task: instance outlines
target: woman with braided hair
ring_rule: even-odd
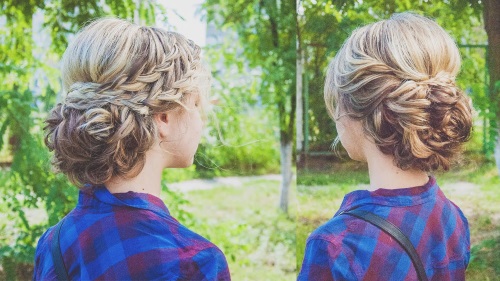
[[[298,280],[464,280],[470,254],[470,247],[468,223],[461,210],[443,194],[430,172],[440,169],[448,170],[458,155],[462,144],[469,139],[472,126],[472,111],[470,99],[455,85],[455,79],[460,67],[460,56],[457,46],[449,35],[432,20],[412,13],[401,13],[384,20],[359,28],[352,33],[330,64],[327,72],[324,95],[327,109],[336,124],[339,139],[351,158],[368,164],[370,183],[368,190],[356,190],[346,195],[339,210],[333,218],[313,232],[308,239],[303,264]]]
[[[117,19],[100,19],[85,27],[68,47],[62,60],[63,101],[52,110],[46,122],[46,145],[54,152],[53,167],[66,175],[80,189],[78,204],[68,215],[55,226],[50,228],[40,239],[36,250],[34,280],[230,280],[227,263],[223,253],[214,244],[180,224],[168,211],[160,196],[162,171],[166,168],[183,168],[191,165],[200,140],[211,74],[202,66],[199,47],[182,35],[152,27],[141,26]]]

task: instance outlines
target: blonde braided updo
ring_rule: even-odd
[[[455,84],[455,79],[460,67],[460,57],[458,49],[451,37],[435,22],[425,17],[410,13],[394,14],[390,19],[374,23],[358,29],[349,37],[328,68],[324,94],[327,108],[332,118],[337,118],[341,113],[362,122],[363,130],[375,143],[382,152],[394,156],[396,165],[402,169],[417,169],[429,171],[441,168],[448,170],[451,162],[460,150],[461,144],[469,139],[472,126],[472,114],[471,101]]]
[[[53,165],[56,170],[65,173],[72,182],[79,186],[86,184],[102,184],[114,176],[135,176],[143,169],[146,151],[150,149],[157,137],[157,131],[152,115],[183,107],[183,101],[191,95],[198,95],[203,105],[209,88],[210,74],[201,64],[199,46],[179,34],[152,27],[139,26],[120,19],[101,19],[90,24],[82,30],[68,47],[62,58],[62,71],[63,89],[66,93],[62,102],[56,105],[47,119],[45,142],[50,151],[54,151]]]

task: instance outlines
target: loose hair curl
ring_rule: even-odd
[[[339,113],[361,121],[365,134],[369,136],[383,153],[393,155],[395,163],[401,169],[415,169],[430,171],[442,168],[447,171],[461,149],[461,144],[469,139],[472,127],[472,108],[470,99],[455,85],[455,79],[460,67],[460,57],[458,49],[451,37],[435,22],[427,18],[411,13],[394,14],[390,19],[378,22],[359,28],[349,37],[330,64],[327,72],[324,96],[328,112],[332,118],[337,118]]]
[[[54,151],[53,164],[56,171],[66,174],[71,182],[80,187],[86,184],[102,184],[115,176],[134,177],[141,171],[144,165],[146,152],[151,148],[158,134],[152,115],[184,107],[183,100],[193,94],[199,95],[203,105],[209,88],[210,73],[201,65],[199,46],[179,34],[156,28],[136,25],[123,20],[107,18],[95,21],[83,29],[65,51],[62,61],[62,74],[63,90],[66,94],[63,101],[54,107],[46,120],[45,133],[45,142],[50,151]]]

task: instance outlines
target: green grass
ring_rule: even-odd
[[[233,280],[296,280],[295,253],[295,218],[296,208],[292,203],[289,217],[285,215],[278,209],[279,197],[279,181],[255,180],[238,187],[222,186],[207,190],[196,190],[185,193],[183,197],[189,202],[184,209],[193,216],[182,221],[196,232],[202,235],[221,248],[226,255]],[[294,202],[295,186],[293,186],[290,203]],[[165,199],[168,207],[168,198]]]
[[[473,246],[471,250],[471,262],[467,272],[468,280],[500,280],[500,266],[499,268],[500,260],[500,237],[497,237],[489,239],[484,240]]]
[[[464,212],[468,218],[470,227],[472,248],[471,253],[471,260],[467,273],[467,280],[500,280],[500,229],[500,180],[496,168],[492,163],[482,164],[475,164],[474,160],[464,161],[464,165],[446,173],[440,173],[436,174],[439,183],[447,197],[458,205]],[[331,218],[338,209],[345,194],[369,182],[366,166],[349,163],[333,165],[330,171],[305,171],[299,172],[298,188],[297,247],[297,265],[299,269],[304,255],[305,243],[307,238],[313,230]]]

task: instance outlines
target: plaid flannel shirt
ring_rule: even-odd
[[[78,204],[75,209],[66,216],[60,235],[60,245],[65,265],[71,280],[230,280],[230,275],[224,254],[214,244],[185,227],[172,217],[162,200],[152,195],[132,192],[116,194],[112,194],[103,186],[80,191]],[[57,280],[54,269],[50,248],[54,227],[51,227],[39,240],[35,256],[35,266],[33,280]]]
[[[376,227],[360,219],[347,215],[337,215],[341,212],[355,208],[376,214],[396,225],[409,239],[415,247],[425,268],[429,280],[452,281],[465,280],[465,272],[470,256],[470,239],[467,219],[456,205],[447,199],[436,183],[435,179],[431,177],[428,183],[424,186],[393,190],[379,189],[372,192],[365,190],[357,190],[346,195],[337,214],[326,223],[314,231],[307,240],[305,255],[298,280],[302,281],[311,280],[318,281],[341,280],[418,280],[415,269],[408,255],[398,243],[387,234]]]

